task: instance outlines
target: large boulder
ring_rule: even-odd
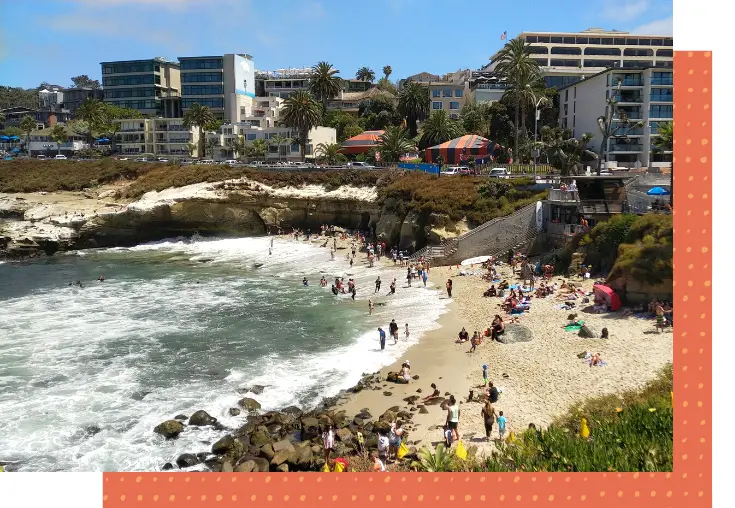
[[[248,411],[255,411],[261,409],[261,404],[255,400],[251,398],[246,397],[238,401],[238,405],[242,408]]]
[[[335,432],[337,439],[338,439],[343,442],[350,441],[352,440],[353,436],[352,432],[347,428],[340,428]]]
[[[288,414],[298,418],[299,417],[303,414],[303,411],[299,408],[295,406],[289,406],[281,410],[281,413]]]
[[[244,473],[257,472],[258,468],[257,464],[252,460],[246,460],[240,464],[235,468],[234,472]]]
[[[283,450],[290,452],[294,451],[294,447],[292,443],[287,439],[286,439],[273,443],[272,447],[275,453],[277,453]]]
[[[240,459],[240,463],[235,469],[236,472],[268,472],[270,469],[270,462],[266,459],[258,457],[250,456],[245,456]],[[248,462],[252,462],[254,464],[242,467]],[[242,470],[241,469],[246,469],[250,468],[248,471]]]
[[[190,453],[186,453],[181,455],[176,459],[176,463],[179,468],[182,469],[194,466],[200,463],[200,461],[196,455]]]
[[[244,444],[230,435],[226,435],[212,445],[212,453],[216,455],[223,455],[227,454],[234,455],[238,455],[242,453],[244,449]]]
[[[578,336],[584,338],[599,338],[599,334],[596,329],[592,327],[584,324],[579,331]]]
[[[278,466],[286,462],[291,454],[293,450],[288,450],[284,449],[276,453],[270,462],[271,465]]]
[[[391,423],[388,421],[380,420],[382,421],[375,422],[373,425],[373,432],[378,433],[387,433],[390,431],[391,427]]]
[[[260,455],[261,455],[269,460],[269,461],[274,458],[275,452],[271,443],[267,443],[267,444],[260,448]]]
[[[301,423],[302,427],[301,432],[301,441],[307,441],[315,438],[320,435],[319,422],[320,421],[313,417],[305,417],[307,418],[302,418]]]
[[[287,462],[291,470],[308,470],[309,467],[313,459],[313,452],[312,447],[307,444],[309,443],[304,443],[296,448],[289,456]]]
[[[173,439],[177,438],[180,433],[184,430],[184,425],[180,422],[176,420],[168,420],[163,422],[154,428],[154,432],[161,435],[167,439]]]
[[[505,326],[505,332],[498,337],[498,341],[504,344],[509,344],[523,342],[530,342],[533,338],[533,333],[528,327],[518,324],[509,324]]]
[[[241,412],[241,410],[237,408],[229,408],[229,411],[228,409],[230,416],[236,417],[234,416],[239,416]]]
[[[260,447],[264,446],[266,444],[271,442],[271,437],[267,431],[264,427],[260,427],[250,434],[250,443],[255,446]]]
[[[206,426],[213,425],[217,423],[217,419],[213,417],[203,410],[199,410],[194,413],[189,419],[188,424],[194,426]]]

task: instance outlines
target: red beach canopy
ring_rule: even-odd
[[[493,146],[492,142],[485,138],[474,134],[469,134],[426,149],[425,156],[427,162],[435,162],[440,154],[445,164],[458,164],[463,161],[471,158],[475,159],[489,157],[493,152]]]
[[[622,305],[619,297],[612,288],[604,285],[597,284],[592,287],[595,293],[596,300],[598,298],[606,302],[606,303],[610,308],[610,310],[614,312],[620,309]]]
[[[380,137],[384,134],[385,130],[376,130],[374,131],[365,131],[358,135],[348,139],[343,142],[340,152],[344,154],[353,154],[366,153],[371,149],[376,147],[379,141]]]

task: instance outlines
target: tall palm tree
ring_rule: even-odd
[[[95,135],[100,134],[105,130],[110,120],[107,105],[98,99],[92,98],[86,98],[76,111],[76,118],[87,122],[90,128],[87,134],[87,142],[91,145]]]
[[[319,105],[311,94],[305,91],[297,91],[285,100],[281,114],[281,119],[284,124],[296,131],[301,151],[301,155],[302,163],[305,159],[309,131],[314,127],[318,125],[321,119],[321,113]]]
[[[424,149],[456,138],[464,134],[464,130],[459,122],[450,118],[447,112],[443,110],[439,110],[432,113],[422,124],[422,133],[419,142],[419,149]]]
[[[515,107],[515,123],[514,153],[518,153],[519,127],[519,121],[522,99],[521,88],[525,89],[526,84],[534,83],[540,76],[538,63],[531,57],[530,46],[521,37],[516,37],[507,43],[499,53],[497,60],[496,72],[510,82],[512,86],[506,93],[511,94]]]
[[[373,82],[375,78],[375,72],[371,69],[365,66],[363,66],[357,71],[355,76],[358,80],[362,81]]]
[[[36,127],[36,120],[29,115],[25,115],[22,119],[19,126],[21,130],[25,133],[26,141],[25,140],[26,152],[28,154],[30,154],[30,134]]]
[[[280,162],[282,156],[280,148],[283,144],[287,146],[291,144],[292,140],[289,138],[279,133],[277,135],[269,139],[269,144],[277,146],[278,154],[278,158]]]
[[[408,132],[404,128],[397,126],[388,126],[378,141],[377,151],[379,151],[381,160],[387,162],[398,162],[401,156],[416,149],[415,143],[409,136]]]
[[[60,154],[60,145],[68,141],[68,136],[65,128],[61,124],[56,124],[52,130],[50,134],[51,139],[57,143],[57,154]]]
[[[331,166],[337,165],[340,161],[341,162],[347,159],[340,151],[342,147],[337,143],[319,143],[315,150],[315,156]]]
[[[622,140],[629,140],[628,135],[634,128],[640,128],[644,126],[644,122],[640,121],[630,121],[625,110],[618,108],[618,105],[622,83],[620,82],[616,90],[606,101],[605,113],[597,118],[597,124],[602,138],[598,154],[597,176],[601,174],[604,155],[607,150],[607,143],[609,139]]]
[[[215,118],[209,107],[200,105],[199,103],[194,103],[183,116],[183,125],[189,128],[194,126],[198,127],[199,135],[198,146],[197,153],[199,157],[203,157],[205,152],[205,144],[206,140],[205,135],[205,126],[213,122]]]
[[[674,139],[673,134],[673,122],[659,123],[657,132],[655,136],[652,136],[652,143],[654,146],[654,151],[663,152],[673,151],[673,143]],[[671,168],[671,185],[670,204],[673,208],[674,185],[673,174],[673,161],[672,159]]]
[[[418,121],[422,120],[428,115],[430,102],[429,91],[428,87],[409,80],[404,85],[399,93],[398,102],[398,110],[402,117],[405,118],[410,137],[415,137],[418,131],[417,126]]]
[[[342,89],[342,79],[336,75],[340,72],[331,65],[331,64],[325,61],[321,61],[312,67],[312,74],[309,87],[311,92],[316,99],[322,103],[323,110],[326,111],[329,100],[337,97]]]
[[[384,78],[387,80],[391,74],[392,72],[392,67],[389,65],[385,65],[382,70],[384,75]]]

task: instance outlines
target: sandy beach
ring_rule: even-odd
[[[508,421],[508,430],[524,430],[532,422],[538,427],[546,426],[576,403],[590,397],[621,392],[641,386],[655,377],[659,370],[673,360],[673,335],[670,328],[660,334],[655,331],[653,320],[621,315],[623,311],[594,314],[582,311],[586,305],[577,300],[578,311],[570,311],[556,308],[561,302],[553,295],[542,299],[532,298],[531,311],[520,316],[520,323],[532,331],[533,339],[529,342],[506,344],[484,340],[475,353],[469,353],[470,343],[456,344],[457,335],[463,326],[472,335],[473,331],[487,329],[495,314],[500,314],[506,322],[509,317],[500,310],[501,297],[484,298],[482,294],[489,285],[479,274],[482,270],[477,266],[478,275],[460,276],[456,267],[431,267],[429,280],[441,286],[450,277],[453,281],[453,297],[448,312],[440,317],[441,328],[428,333],[397,362],[380,371],[383,380],[389,371],[398,372],[403,361],[409,359],[412,374],[420,377],[406,385],[383,381],[377,389],[368,389],[352,395],[340,407],[353,415],[366,408],[376,418],[392,406],[411,409],[403,399],[417,395],[423,398],[431,393],[430,383],[436,383],[441,395],[452,394],[462,403],[459,430],[464,443],[478,446],[480,453],[488,453],[494,444],[486,442],[480,402],[467,402],[468,392],[482,385],[482,365],[487,363],[489,378],[502,393],[494,408],[503,412]],[[428,405],[424,414],[414,409],[407,442],[419,447],[440,442],[443,434],[437,427],[443,425],[447,413],[437,405]],[[598,331],[607,327],[611,336],[607,339],[580,338],[577,331],[564,331],[568,315],[574,312],[583,321]],[[600,353],[607,364],[601,367],[591,367],[577,355],[585,351]],[[497,270],[502,279],[517,282],[518,276],[511,276],[510,267],[504,266]],[[586,291],[592,291],[593,280],[575,280]],[[403,285],[397,291],[420,291]],[[493,437],[498,438],[497,424],[493,430]],[[404,333],[400,322],[399,338]],[[393,342],[388,340],[387,350]]]

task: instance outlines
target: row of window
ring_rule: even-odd
[[[221,95],[224,93],[223,89],[223,85],[184,85],[182,88],[182,95],[188,96],[191,95]]]
[[[555,87],[558,89],[578,82],[582,79],[580,76],[545,76],[544,79],[547,88]]]
[[[584,49],[584,55],[589,56],[621,56],[621,48],[601,48],[589,47]],[[636,57],[654,56],[653,50],[649,48],[625,48],[622,53],[623,56]],[[567,55],[582,55],[582,48],[576,47],[551,47],[550,54]],[[549,49],[550,48],[544,46],[532,46],[529,48],[532,55],[549,54]],[[673,50],[667,49],[660,49],[656,51],[656,56],[661,57],[673,57]]]
[[[194,82],[223,82],[223,74],[220,72],[197,72],[195,73],[185,73],[181,74],[181,83]]]
[[[145,72],[160,72],[160,65],[154,63],[149,61],[150,62],[138,62],[122,63],[106,64],[102,66],[102,74],[117,74],[122,73]]]
[[[181,102],[182,108],[186,109],[191,107],[194,103],[198,103],[203,106],[206,106],[212,108],[224,108],[224,98],[200,99],[190,99],[182,98]]]
[[[149,84],[160,84],[161,80],[160,75],[147,74],[143,75],[138,75],[114,77],[103,77],[103,87],[112,86],[127,86]]]
[[[452,110],[456,110],[460,109],[460,103],[456,101],[453,101],[449,103],[449,109]],[[443,102],[432,102],[432,109],[436,110],[440,110],[443,109]]]
[[[123,100],[119,101],[108,101],[112,104],[119,107],[124,108],[136,109],[140,110],[151,109],[158,109],[160,106],[160,102],[156,100]]]
[[[443,89],[432,89],[432,97],[441,97],[450,98],[453,96],[451,88],[445,88]],[[460,98],[463,97],[463,89],[455,89],[454,92],[454,97]]]
[[[223,69],[223,59],[219,58],[214,59],[188,59],[180,61],[181,70],[202,69]]]
[[[673,102],[673,89],[651,89],[650,100],[652,101],[656,101]]]
[[[142,88],[104,89],[104,99],[117,98],[147,97],[156,97],[157,93],[157,89],[154,87],[144,87]]]
[[[549,43],[572,44],[596,44],[605,45],[628,46],[638,45],[641,46],[673,46],[673,37],[661,38],[618,37],[601,37],[579,36],[526,36],[525,41],[528,43]]]
[[[673,118],[673,105],[651,105],[649,111],[649,118]]]

